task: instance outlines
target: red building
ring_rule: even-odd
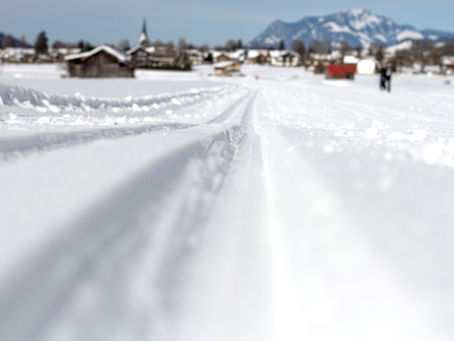
[[[325,75],[327,79],[348,79],[353,80],[355,74],[357,70],[357,68],[356,64],[331,64],[326,67]]]

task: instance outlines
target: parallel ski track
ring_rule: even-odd
[[[187,239],[201,228],[210,211],[217,193],[248,133],[248,119],[256,94],[250,94],[233,104],[223,116],[224,121],[234,116],[242,117],[223,131],[218,128],[207,138],[195,141],[162,157],[131,177],[124,186],[106,195],[104,199],[63,229],[63,233],[57,236],[20,268],[20,272],[13,274],[0,290],[0,339],[12,341],[21,340],[41,340],[73,301],[74,297],[88,280],[98,289],[100,295],[119,304],[124,304],[116,292],[125,286],[133,264],[149,251],[150,243],[158,232],[156,224],[166,213],[159,210],[159,204],[165,203],[169,193],[183,190],[182,197],[189,196],[173,213],[176,219],[161,239],[172,236],[160,244],[162,248],[159,263],[155,268],[156,289],[159,293],[159,301],[155,304],[167,306],[171,303],[173,295],[181,283],[183,270],[192,249]],[[188,171],[194,168],[201,177],[187,189]],[[115,314],[100,304],[97,313],[109,315]],[[198,196],[184,191],[197,189]],[[112,273],[107,275],[102,271],[108,267]],[[218,160],[213,169],[213,157]],[[206,193],[210,193],[211,200],[207,200]],[[170,265],[174,271],[167,271]]]

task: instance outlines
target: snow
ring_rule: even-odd
[[[442,65],[452,65],[450,66],[454,65],[454,56],[444,56],[440,59],[442,59]]]
[[[387,38],[381,34],[378,33],[374,35],[374,39],[375,38],[385,43],[387,42]]]
[[[385,51],[389,54],[394,54],[396,51],[401,50],[407,50],[411,48],[412,46],[412,42],[411,40],[407,40],[395,45],[387,47]]]
[[[356,64],[360,61],[359,60],[357,57],[350,55],[346,55],[345,57],[344,55],[343,62],[345,64]]]
[[[266,44],[272,45],[278,43],[283,39],[281,37],[274,35],[272,35],[268,37],[264,40],[265,45]]]
[[[0,78],[0,234],[0,340],[178,340],[451,340],[454,330],[450,318],[454,312],[454,272],[452,266],[454,175],[454,91],[441,76],[393,75],[392,93],[378,90],[378,76],[357,75],[354,81],[331,80],[297,69],[243,64],[244,77],[221,79],[211,76],[212,66],[199,66],[192,72],[139,71],[136,79],[73,80],[59,77],[63,71],[52,65],[4,65]]]
[[[123,54],[115,49],[109,46],[105,45],[101,45],[89,51],[81,53],[68,55],[69,56],[65,56],[65,60],[68,61],[78,59],[86,59],[94,55],[95,55],[101,51],[103,51],[115,57],[118,61],[122,62],[126,62],[127,61],[127,57]]]
[[[322,25],[326,27],[332,32],[338,33],[342,32],[349,33],[351,34],[352,32],[349,27],[345,26],[341,26],[334,22],[328,22]]]
[[[348,12],[349,14],[355,18],[356,19],[352,19],[350,23],[353,28],[357,31],[364,29],[366,27],[372,27],[372,28],[381,24],[383,20],[379,17],[366,10],[362,9],[353,9]]]
[[[357,17],[365,13],[365,10],[361,8],[358,8],[354,9],[350,9],[348,12],[353,16]]]
[[[268,51],[266,50],[254,49],[250,49],[252,50],[248,50],[248,57],[249,59],[256,58],[260,55],[268,56]]]
[[[217,68],[222,69],[235,64],[235,62],[231,61],[223,61],[225,62],[220,62],[213,64],[214,68]]]
[[[418,40],[419,39],[424,39],[424,36],[419,32],[412,30],[404,30],[397,35],[397,40],[400,41],[408,39]]]

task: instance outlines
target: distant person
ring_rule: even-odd
[[[386,73],[385,68],[383,65],[380,69],[380,90],[385,90],[386,88]]]
[[[389,93],[391,90],[391,81],[392,71],[392,67],[390,63],[387,63],[386,65],[381,68],[380,75],[380,89],[383,90],[387,90]]]

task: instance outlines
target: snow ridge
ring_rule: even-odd
[[[62,112],[88,112],[96,110],[104,110],[122,111],[126,110],[139,111],[147,111],[172,105],[177,106],[187,105],[214,95],[222,95],[231,92],[238,87],[232,85],[203,88],[194,88],[188,91],[135,98],[129,96],[122,99],[87,97],[77,94],[73,96],[68,96],[48,95],[36,90],[13,86],[0,85],[0,104],[12,106],[20,106],[29,109],[36,109],[40,111],[59,113]]]

